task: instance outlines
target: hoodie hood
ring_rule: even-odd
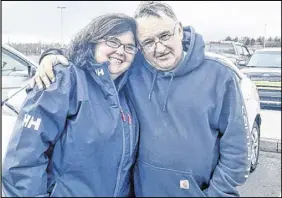
[[[196,33],[195,32],[194,28],[189,26],[190,27],[184,27],[184,34],[182,44],[183,42],[183,51],[187,52],[186,53],[184,57],[184,59],[175,70],[174,74],[177,76],[183,75],[188,73],[194,70],[201,65],[205,58],[205,44],[203,39],[202,36]]]
[[[148,69],[153,73],[153,79],[150,90],[148,98],[150,101],[154,87],[157,77],[158,76],[165,77],[169,77],[170,81],[166,92],[164,102],[163,111],[165,111],[169,94],[170,87],[173,82],[174,77],[184,75],[194,70],[201,65],[205,58],[205,50],[204,52],[205,45],[204,41],[201,35],[197,34],[194,29],[193,27],[189,26],[190,27],[185,27],[183,30],[183,42],[182,40],[183,48],[183,54],[184,56],[175,69],[171,71],[161,71],[156,69],[152,66],[146,61],[144,65]]]
[[[94,71],[96,74],[98,70],[99,71],[106,71],[102,73],[105,75],[106,75],[106,80],[107,78],[110,82],[112,80],[110,74],[108,67],[109,67],[110,62],[108,61],[101,63],[97,63],[92,53],[91,56],[88,57],[78,65],[78,67],[92,71]],[[117,91],[120,91],[122,89],[126,82],[128,78],[130,71],[129,71],[131,67],[129,67],[129,69],[122,74],[117,78],[114,81],[114,83],[117,89]],[[103,85],[105,80],[101,78],[96,75],[93,76],[93,77],[98,84]]]

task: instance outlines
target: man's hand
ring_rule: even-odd
[[[51,55],[46,55],[42,60],[39,67],[36,72],[35,76],[34,77],[34,86],[37,85],[39,89],[43,89],[44,84],[47,89],[50,85],[51,81],[54,82],[55,82],[55,77],[53,71],[53,67],[58,64],[61,64],[65,66],[68,66],[69,64],[68,60],[62,55],[55,55],[49,54]]]

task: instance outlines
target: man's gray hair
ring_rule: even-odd
[[[134,15],[135,20],[136,19],[146,16],[154,16],[158,18],[160,18],[160,12],[162,12],[172,19],[177,20],[177,18],[171,7],[168,5],[159,1],[144,1],[140,3]]]

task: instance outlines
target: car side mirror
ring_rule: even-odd
[[[36,72],[36,68],[32,66],[29,66],[28,70],[29,74],[29,76],[33,77],[34,76]]]
[[[238,62],[238,65],[241,66],[246,66],[246,61],[242,60]]]
[[[2,68],[4,68],[7,64],[7,62],[3,61],[2,64]]]

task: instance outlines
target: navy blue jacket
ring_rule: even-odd
[[[136,154],[138,138],[138,125],[135,113],[130,102],[127,98],[123,87],[128,77],[128,72],[114,82],[110,78],[108,70],[108,63],[96,64],[90,61],[82,67],[73,66],[67,67],[59,66],[55,68],[56,80],[49,88],[43,91],[33,89],[29,92],[18,116],[13,134],[10,140],[2,171],[2,185],[5,196],[93,196],[130,196],[132,170]]]

